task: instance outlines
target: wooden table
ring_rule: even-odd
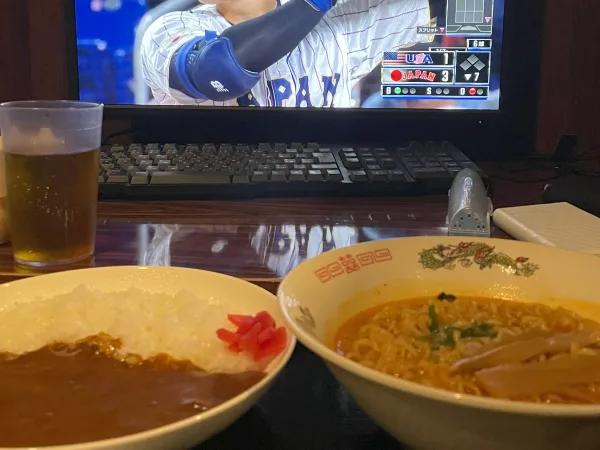
[[[274,291],[282,278],[294,267],[304,260],[330,249],[381,238],[446,234],[445,219],[447,208],[447,196],[434,196],[391,198],[339,198],[263,199],[237,201],[100,202],[95,258],[70,266],[40,270],[19,266],[13,263],[10,245],[0,246],[0,283],[53,271],[77,268],[118,265],[168,265],[190,267],[220,272],[242,278]],[[543,183],[518,183],[493,179],[494,191],[493,200],[495,207],[540,203]],[[494,237],[506,237],[501,231],[494,231]]]
[[[423,235],[444,235],[447,197],[441,196],[402,198],[318,198],[213,202],[209,201],[169,202],[105,202],[100,204],[95,259],[68,268],[130,264],[167,264],[213,270],[243,278],[274,291],[282,277],[303,260],[332,248],[380,238]],[[190,450],[213,450],[246,448],[268,450],[408,450],[375,425],[338,383],[319,357],[298,343],[291,359],[270,389],[251,410],[229,428]],[[493,200],[497,207],[541,202],[541,183],[518,184],[497,180]],[[0,283],[43,273],[14,265],[10,246],[0,246]],[[494,237],[508,237],[501,232],[494,231]]]

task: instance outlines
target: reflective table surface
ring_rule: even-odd
[[[0,246],[0,283],[58,270],[117,265],[173,265],[216,271],[242,278],[275,292],[279,281],[292,269],[304,260],[329,250],[371,240],[411,236],[448,234],[445,224],[448,201],[446,196],[399,198],[341,198],[269,199],[242,201],[130,202],[104,202],[99,205],[96,251],[94,258],[72,266],[40,270],[17,266],[13,263],[10,245]],[[299,344],[292,360],[260,403],[229,429],[196,448],[201,449],[344,449],[399,449],[404,448],[381,430],[362,412],[329,372],[321,360]],[[543,183],[522,184],[498,180],[494,182],[494,207],[540,203]],[[502,231],[494,230],[493,237],[508,238]]]

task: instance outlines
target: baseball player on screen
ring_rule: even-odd
[[[214,0],[216,4],[205,4],[189,11],[168,13],[157,20],[145,33],[142,46],[142,55],[145,79],[159,105],[311,107],[351,107],[351,90],[357,82],[381,63],[383,52],[409,47],[418,42],[427,42],[430,36],[417,33],[417,27],[430,25],[429,0],[337,0],[303,0]]]

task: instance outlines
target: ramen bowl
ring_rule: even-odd
[[[184,340],[196,326],[217,329],[220,325],[214,324],[207,308],[197,309],[196,303],[216,305],[236,314],[255,314],[260,311],[267,311],[278,325],[285,325],[275,297],[265,290],[247,282],[221,274],[193,269],[165,267],[108,267],[70,271],[40,276],[0,285],[0,317],[12,307],[15,312],[24,307],[29,318],[28,325],[17,332],[7,333],[0,331],[0,335],[10,338],[20,333],[25,338],[35,340],[43,328],[52,334],[54,325],[68,328],[69,313],[77,309],[77,303],[87,301],[81,288],[99,293],[101,299],[84,315],[91,318],[92,326],[109,321],[103,315],[103,309],[117,309],[116,315],[127,315],[120,323],[126,327],[130,320],[133,331],[148,329],[159,330],[159,322],[164,325],[165,334],[161,346]],[[188,450],[225,429],[251,408],[266,391],[284,367],[292,354],[296,340],[288,329],[286,348],[262,369],[266,375],[258,382],[234,397],[206,411],[166,425],[133,434],[92,442],[50,446],[34,445],[27,448],[62,450]],[[113,302],[112,293],[144,292],[143,310],[116,305],[133,299],[120,296]],[[45,302],[54,302],[55,307],[59,307],[59,299],[74,292],[79,296],[65,308],[60,308],[62,313],[46,318]],[[149,303],[148,299],[156,300],[157,296],[168,296],[158,312],[157,302]],[[152,315],[155,309],[157,321],[136,322]],[[178,296],[182,291],[187,292],[185,306]],[[1,326],[6,329],[15,325],[4,321]],[[110,411],[118,415],[119,403]],[[134,333],[132,339],[148,341],[147,337],[138,339]],[[31,426],[28,432],[35,434],[36,427]],[[126,400],[128,393],[123,392],[120,397]],[[10,410],[11,405],[5,403],[2,407]],[[195,349],[199,343],[193,341],[191,347]],[[171,357],[184,359],[167,351]],[[0,449],[5,450],[12,447],[4,447],[0,441]]]
[[[580,404],[553,404],[506,400],[458,393],[428,386],[382,373],[353,361],[331,349],[340,325],[364,310],[394,301],[419,297],[435,298],[442,292],[460,296],[494,298],[502,300],[540,303],[553,307],[562,306],[586,318],[600,321],[600,308],[597,277],[600,272],[600,259],[592,256],[508,240],[484,239],[471,240],[449,237],[420,237],[373,241],[327,252],[298,266],[282,282],[278,291],[278,300],[286,320],[300,342],[322,358],[338,380],[373,420],[402,443],[418,450],[559,450],[567,449],[590,450],[600,448],[600,405]]]

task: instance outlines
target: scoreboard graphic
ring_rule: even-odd
[[[468,47],[454,49],[432,48],[428,51],[402,51],[384,52],[381,71],[381,95],[386,98],[437,99],[478,99],[487,98],[489,94],[491,55],[491,39],[468,39]]]

